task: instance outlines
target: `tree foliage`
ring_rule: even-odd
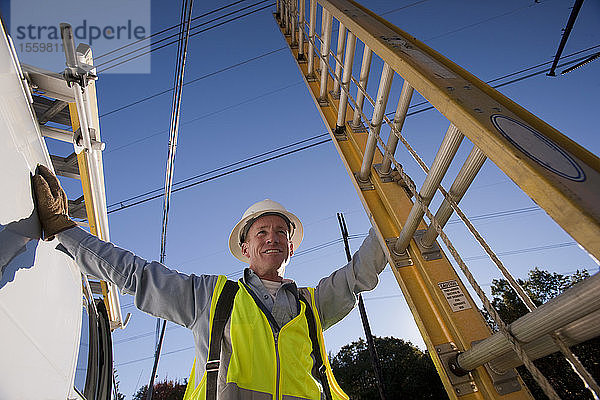
[[[115,381],[114,385],[115,387],[114,398],[117,400],[123,400],[125,399],[125,395],[120,392],[120,382],[118,378],[117,370],[113,366],[113,373]]]
[[[386,390],[385,394],[387,399],[446,399],[447,395],[430,357],[409,342],[392,337],[374,337],[375,344],[381,364],[383,379]],[[344,345],[334,357],[330,356],[332,368],[338,382],[351,399],[363,400],[370,399],[379,399],[379,394],[367,344],[363,339]]]
[[[561,398],[577,400],[582,399],[593,399],[591,393],[584,387],[582,382],[573,372],[571,368],[561,353],[555,353],[537,360],[534,363],[546,377]],[[577,271],[573,274],[569,275],[553,273],[536,268],[529,272],[528,279],[518,281],[523,287],[536,305],[541,305],[589,276],[587,271]],[[505,323],[510,323],[527,313],[527,309],[505,279],[493,280],[491,291],[494,297],[492,303]],[[571,349],[598,382],[600,377],[600,339],[596,338],[572,347]],[[547,398],[525,367],[518,367],[518,371],[535,398],[541,400]]]
[[[154,384],[152,399],[155,400],[182,400],[184,395],[187,384],[186,378],[182,383],[178,380],[170,380],[165,377],[165,380]],[[148,385],[143,385],[134,395],[132,400],[146,400]]]

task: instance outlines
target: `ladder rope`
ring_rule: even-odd
[[[548,397],[553,400],[559,400],[560,398],[555,391],[546,378],[533,363],[526,353],[518,339],[514,337],[510,331],[510,327],[506,325],[490,302],[485,293],[476,280],[452,243],[445,233],[435,217],[421,198],[410,178],[403,170],[402,166],[392,157],[392,161],[404,182],[415,198],[415,202],[417,202],[434,226],[440,237],[445,244],[467,279],[478,296],[487,312],[492,316],[499,329],[505,336],[513,348],[515,352]],[[378,136],[378,141],[383,145],[383,141]]]

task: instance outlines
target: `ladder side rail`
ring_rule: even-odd
[[[74,132],[80,130],[84,148],[77,155],[87,214],[91,232],[103,240],[110,241],[107,211],[104,177],[102,163],[101,150],[93,145],[93,141],[100,142],[99,123],[95,86],[93,79],[88,82],[84,79],[83,86],[76,82],[72,83],[72,90],[75,103],[68,103]],[[76,69],[84,65],[93,66],[93,59],[91,49],[86,45],[80,45],[76,50],[71,29],[72,28],[60,25],[68,68]],[[114,285],[101,281],[102,292],[111,323],[111,329],[124,326],[118,292]],[[95,73],[94,68],[90,72]]]

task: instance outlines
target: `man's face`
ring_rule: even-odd
[[[266,215],[258,218],[251,226],[242,245],[242,254],[249,259],[250,267],[260,278],[278,281],[283,278],[285,267],[288,264],[290,257],[293,253],[293,245],[289,238],[289,230],[285,220],[281,217],[277,215]]]

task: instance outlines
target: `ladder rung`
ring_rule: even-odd
[[[68,103],[61,100],[55,100],[51,106],[38,118],[38,122],[42,125],[50,121],[68,105]]]
[[[50,155],[53,165],[57,175],[76,179],[80,179],[80,174],[77,159],[77,154],[73,153],[66,157],[54,155]]]
[[[345,120],[348,102],[348,98],[349,84],[351,79],[352,67],[354,57],[356,40],[356,36],[348,31],[348,37],[345,52],[344,65],[342,79],[343,90],[341,90],[340,97],[338,115],[336,125],[336,130],[339,133],[344,133],[340,131],[345,129]]]
[[[571,347],[597,337],[600,336],[600,326],[596,323],[600,318],[600,310],[598,310],[566,326],[558,331],[561,338],[568,347]],[[550,335],[546,335],[523,346],[530,359],[534,360],[559,351],[558,347]],[[490,367],[495,371],[502,372],[522,365],[522,361],[519,358],[516,353],[511,351],[489,362]]]
[[[487,158],[480,149],[474,146],[454,181],[449,191],[449,195],[455,203],[459,203],[462,198],[473,181]],[[453,208],[445,198],[435,215],[436,220],[443,229],[453,212]],[[432,246],[438,235],[433,223],[419,240],[421,245],[427,248]]]
[[[103,295],[102,287],[100,282],[91,280],[90,279],[89,284],[93,295]]]
[[[380,131],[382,119],[385,112],[387,102],[394,74],[393,71],[387,63],[385,63],[382,71],[376,100],[372,118],[369,128],[369,133],[359,177],[360,181],[365,181],[369,179],[371,167],[374,157],[377,140]]]
[[[25,64],[21,64],[22,69],[29,82],[39,91],[44,92],[44,95],[48,97],[64,101],[69,103],[75,101],[73,95],[72,89],[68,87],[64,77],[60,74]]]
[[[425,205],[428,205],[433,197],[462,141],[464,136],[452,123],[447,131],[424,182],[419,192],[421,198]],[[417,228],[423,217],[424,212],[419,204],[416,201],[403,227],[400,236],[397,241],[394,250],[397,254],[401,254],[405,252]]]
[[[41,124],[45,123],[48,121],[54,122],[63,125],[67,126],[71,126],[71,120],[69,111],[67,107],[63,107],[60,111],[52,110],[57,104],[61,104],[55,101],[45,97],[34,95],[33,98],[34,101],[33,106],[36,115],[39,116],[39,120]],[[51,115],[45,122],[41,122],[45,117],[49,111]]]
[[[338,37],[336,51],[336,61],[335,76],[333,90],[331,94],[334,99],[339,99],[340,95],[340,81],[342,77],[342,70],[344,49],[346,36],[346,29],[342,23],[339,23],[338,32]]]
[[[388,175],[391,171],[392,157],[396,150],[399,138],[395,132],[399,135],[402,130],[405,119],[412,97],[414,91],[411,85],[405,79],[403,85],[393,122],[393,129],[389,136],[387,145],[386,146],[386,150],[380,171],[381,175]]]
[[[87,215],[85,205],[85,200],[83,195],[78,198],[74,200],[68,200],[68,212],[70,217],[81,219],[87,219]]]
[[[61,129],[42,125],[40,129],[43,136],[62,141],[70,143],[74,143],[73,136],[73,132],[71,131]],[[103,151],[105,147],[105,143],[96,141],[97,140],[91,139],[92,149],[100,151]],[[79,137],[76,144],[80,146],[82,141]],[[79,136],[80,130],[76,131],[77,136]],[[95,133],[93,129],[91,133]]]
[[[372,52],[365,42],[364,47],[361,68],[359,79],[359,86],[356,98],[356,102],[355,106],[353,119],[351,125],[352,128],[359,127],[361,124],[361,114],[365,96],[361,88],[365,91],[368,81],[371,61],[372,57]]]
[[[327,94],[327,83],[329,75],[328,67],[330,44],[331,40],[332,26],[333,19],[329,12],[323,7],[323,18],[322,22],[323,34],[322,36],[323,40],[321,47],[321,53],[322,57],[320,63],[321,76],[319,101],[321,105],[328,105]]]

